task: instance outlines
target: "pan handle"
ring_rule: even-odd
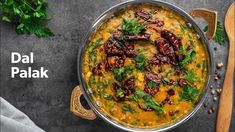
[[[208,39],[212,39],[216,32],[217,26],[217,12],[215,11],[210,10],[203,8],[196,8],[192,10],[190,14],[193,18],[196,18],[200,17],[207,21],[208,25],[208,30],[206,34],[206,35]]]
[[[72,92],[70,106],[70,111],[74,114],[78,116],[89,120],[93,120],[96,119],[97,116],[96,115],[91,109],[89,110],[85,109],[82,105],[80,99],[81,95],[83,94],[81,89],[80,86],[76,86],[73,90]]]

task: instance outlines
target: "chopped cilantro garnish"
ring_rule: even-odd
[[[121,97],[120,98],[124,97],[124,91],[122,89],[118,89],[117,92],[117,97]]]
[[[133,69],[130,67],[124,66],[126,67],[123,67],[116,69],[113,70],[114,76],[116,80],[121,82],[122,81],[124,80],[128,72],[131,72]]]
[[[183,75],[184,79],[185,79],[189,81],[191,83],[192,83],[198,80],[198,78],[195,73],[191,70],[189,72],[188,70],[184,76]]]
[[[153,109],[156,113],[158,115],[162,114],[163,112],[164,114],[164,111],[162,107],[157,103],[151,95],[146,94],[143,98],[144,99],[144,103],[139,105],[141,106],[140,107],[144,109],[148,109],[149,108]]]
[[[166,77],[165,77],[162,79],[163,83],[169,83],[170,81],[170,79]]]
[[[197,89],[188,85],[183,85],[183,91],[179,92],[179,95],[181,99],[190,101],[194,101],[197,96],[199,95],[200,91]]]
[[[187,51],[182,48],[180,48],[180,51],[183,56],[184,54],[184,60],[182,60],[179,64],[179,65],[181,69],[185,69],[185,66],[195,58],[196,53],[194,49],[193,48],[188,51]]]
[[[129,33],[129,34],[133,34],[137,35],[138,34],[145,29],[146,25],[143,23],[144,24],[139,24],[138,22],[138,18],[133,19],[132,20],[130,19],[123,19],[122,28],[123,31]]]
[[[155,88],[159,85],[153,81],[150,80],[147,84],[148,87],[151,88]]]
[[[142,109],[146,109],[150,108],[154,110],[155,111],[157,115],[159,115],[163,113],[164,113],[164,111],[162,107],[156,102],[152,96],[148,94],[141,90],[137,89],[136,88],[135,94],[133,96],[129,96],[129,100],[130,98],[132,99],[138,103],[139,103],[139,104]],[[142,103],[140,103],[141,98],[142,99],[145,101]]]
[[[147,60],[144,54],[140,54],[136,57],[135,62],[136,60],[136,68],[143,71],[147,65]]]

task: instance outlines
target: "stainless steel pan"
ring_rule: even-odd
[[[89,120],[94,120],[97,115],[104,120],[114,126],[123,130],[130,131],[139,131],[148,132],[153,131],[158,132],[168,130],[178,126],[186,121],[190,118],[195,114],[202,104],[206,97],[206,92],[209,88],[210,80],[212,74],[213,68],[213,59],[211,58],[211,54],[212,50],[208,46],[208,39],[211,39],[215,33],[217,24],[217,12],[201,8],[195,9],[188,13],[176,6],[165,2],[154,0],[133,0],[125,2],[116,5],[112,7],[106,11],[95,20],[86,37],[84,38],[83,45],[79,51],[78,56],[78,70],[79,86],[75,87],[72,93],[70,110],[76,115]],[[147,4],[145,3],[161,6],[169,9],[175,12],[185,18],[193,27],[197,33],[200,37],[201,41],[205,44],[204,46],[207,52],[209,61],[209,65],[208,69],[209,73],[207,79],[207,83],[205,86],[203,93],[200,98],[198,102],[192,111],[191,111],[185,116],[179,120],[176,121],[171,124],[166,125],[159,128],[136,128],[125,125],[112,119],[99,109],[99,105],[91,99],[89,90],[86,89],[82,72],[82,64],[84,53],[86,49],[90,36],[103,21],[104,20],[115,12],[126,7],[131,5],[142,4]],[[205,36],[204,33],[199,27],[196,23],[194,19],[196,17],[200,17],[206,20],[208,23],[209,30]],[[90,106],[92,110],[88,110],[83,107],[80,101],[81,94],[83,95]]]

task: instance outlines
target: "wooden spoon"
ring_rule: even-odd
[[[233,82],[234,68],[234,64],[235,58],[234,57],[235,51],[234,53],[235,35],[234,31],[235,29],[235,2],[233,2],[231,6],[229,8],[226,15],[225,20],[225,27],[229,40],[229,53],[228,58],[227,69],[224,82],[223,88],[220,99],[217,117],[216,132],[228,132],[230,124],[232,111],[233,103]]]

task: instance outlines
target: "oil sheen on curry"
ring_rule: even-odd
[[[83,73],[86,87],[91,93],[92,98],[103,112],[115,120],[129,126],[141,128],[154,128],[163,126],[173,122],[187,115],[194,107],[201,95],[207,80],[208,64],[207,55],[202,43],[197,34],[188,22],[184,18],[169,10],[161,7],[150,5],[134,5],[126,8],[115,13],[104,21],[91,36],[83,59]]]

